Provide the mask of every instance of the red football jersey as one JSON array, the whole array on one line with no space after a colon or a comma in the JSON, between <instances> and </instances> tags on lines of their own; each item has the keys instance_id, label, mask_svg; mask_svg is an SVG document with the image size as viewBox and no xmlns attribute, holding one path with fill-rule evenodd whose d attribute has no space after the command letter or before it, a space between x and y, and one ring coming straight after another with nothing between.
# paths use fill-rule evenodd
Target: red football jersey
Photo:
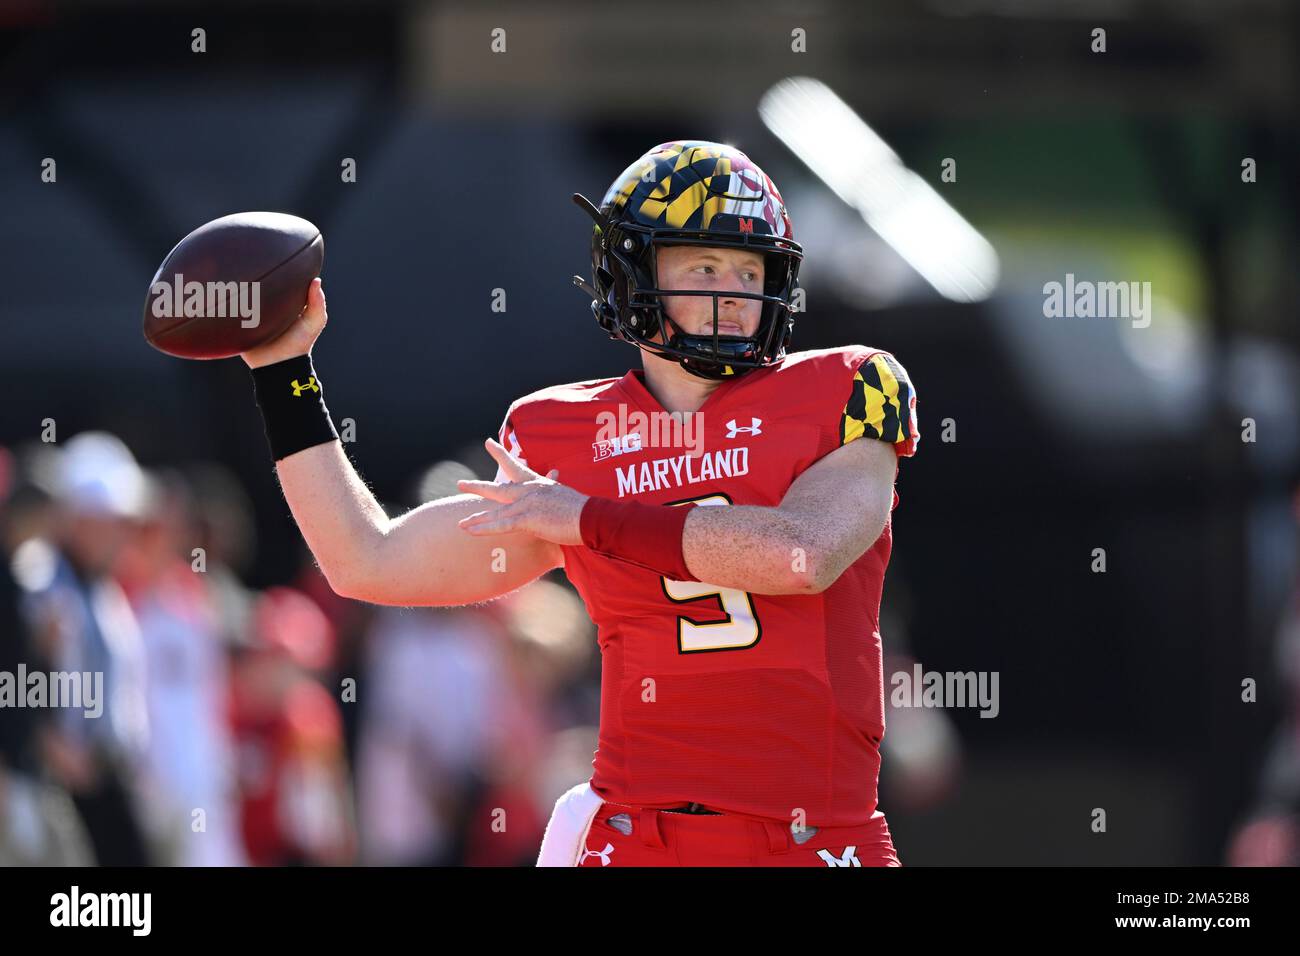
<instances>
[{"instance_id":1,"label":"red football jersey","mask_svg":"<svg viewBox=\"0 0 1300 956\"><path fill-rule=\"evenodd\" d=\"M602 704L592 786L605 800L642 807L668 807L692 801L714 810L790 822L801 809L806 825L826 827L864 824L876 809L880 743L885 727L879 605L892 539L889 521L878 540L823 593L812 595L762 595L701 583L670 580L649 570L575 546L564 546L565 569L596 625L602 658ZM918 440L913 387L901 365L888 353L860 346L793 353L777 364L720 384L697 413L675 423L645 386L643 372L543 389L511 404L499 440L541 475L558 467L561 482L589 495L668 506L684 503L778 506L798 475L839 446L860 438L885 440L903 456L914 455Z\"/></svg>"}]
</instances>

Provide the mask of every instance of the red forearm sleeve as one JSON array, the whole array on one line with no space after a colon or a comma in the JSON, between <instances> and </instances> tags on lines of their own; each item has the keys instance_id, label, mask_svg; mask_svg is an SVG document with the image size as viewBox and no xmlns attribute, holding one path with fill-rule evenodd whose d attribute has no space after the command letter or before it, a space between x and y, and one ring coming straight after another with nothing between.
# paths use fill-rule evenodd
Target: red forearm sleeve
<instances>
[{"instance_id":1,"label":"red forearm sleeve","mask_svg":"<svg viewBox=\"0 0 1300 956\"><path fill-rule=\"evenodd\" d=\"M634 502L622 502L594 496L587 499L580 516L580 528L583 544L594 552L654 571L673 580L699 581L687 568L683 553L682 540L684 524L694 505L657 506Z\"/></svg>"}]
</instances>

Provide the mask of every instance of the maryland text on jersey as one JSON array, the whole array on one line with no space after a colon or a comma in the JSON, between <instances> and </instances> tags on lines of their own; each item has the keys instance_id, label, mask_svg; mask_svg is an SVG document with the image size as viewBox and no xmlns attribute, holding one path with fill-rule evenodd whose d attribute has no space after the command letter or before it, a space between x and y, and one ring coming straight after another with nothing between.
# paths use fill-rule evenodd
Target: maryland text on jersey
<instances>
[{"instance_id":1,"label":"maryland text on jersey","mask_svg":"<svg viewBox=\"0 0 1300 956\"><path fill-rule=\"evenodd\" d=\"M628 494L639 494L715 481L720 478L740 477L749 473L749 447L742 446L737 448L728 448L705 453L697 458L687 454L655 459L616 468L619 499Z\"/></svg>"}]
</instances>

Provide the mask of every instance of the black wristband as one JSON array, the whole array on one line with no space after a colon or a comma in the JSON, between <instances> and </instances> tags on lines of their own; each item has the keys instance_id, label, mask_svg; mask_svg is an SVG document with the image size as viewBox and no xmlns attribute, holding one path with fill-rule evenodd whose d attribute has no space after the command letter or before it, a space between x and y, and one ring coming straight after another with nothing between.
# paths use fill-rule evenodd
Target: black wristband
<instances>
[{"instance_id":1,"label":"black wristband","mask_svg":"<svg viewBox=\"0 0 1300 956\"><path fill-rule=\"evenodd\" d=\"M310 354L251 369L256 400L263 416L265 430L273 458L278 461L304 449L335 440L338 436L324 402L322 385L314 370Z\"/></svg>"}]
</instances>

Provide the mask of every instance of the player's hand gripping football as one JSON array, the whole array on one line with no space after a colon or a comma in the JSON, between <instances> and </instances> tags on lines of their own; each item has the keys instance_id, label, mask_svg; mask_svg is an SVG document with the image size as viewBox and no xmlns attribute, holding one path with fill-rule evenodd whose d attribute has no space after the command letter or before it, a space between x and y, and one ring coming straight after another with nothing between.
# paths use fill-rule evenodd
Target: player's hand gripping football
<instances>
[{"instance_id":1,"label":"player's hand gripping football","mask_svg":"<svg viewBox=\"0 0 1300 956\"><path fill-rule=\"evenodd\" d=\"M240 354L250 368L256 368L309 354L315 341L325 327L327 320L326 301L320 277L312 281L308 291L307 303L296 321L272 341Z\"/></svg>"},{"instance_id":2,"label":"player's hand gripping football","mask_svg":"<svg viewBox=\"0 0 1300 956\"><path fill-rule=\"evenodd\" d=\"M504 481L459 480L458 487L460 491L479 495L498 505L461 519L458 526L474 536L519 532L531 533L537 537L561 545L581 545L580 518L587 496L554 480L559 475L556 468L543 477L523 464L493 438L484 443L488 451L502 468Z\"/></svg>"}]
</instances>

